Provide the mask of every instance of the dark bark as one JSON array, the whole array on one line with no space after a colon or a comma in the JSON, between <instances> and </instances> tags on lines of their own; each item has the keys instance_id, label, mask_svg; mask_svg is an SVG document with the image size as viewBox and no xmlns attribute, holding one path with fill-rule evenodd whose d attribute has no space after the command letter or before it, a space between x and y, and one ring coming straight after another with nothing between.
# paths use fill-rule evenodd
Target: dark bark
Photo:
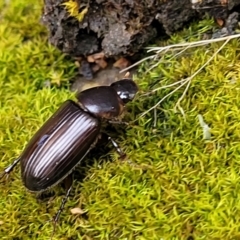
<instances>
[{"instance_id":1,"label":"dark bark","mask_svg":"<svg viewBox=\"0 0 240 240\"><path fill-rule=\"evenodd\" d=\"M78 0L80 5L89 3L89 8L87 14L81 22L70 16L62 4L65 0L45 0L44 12L42 20L49 30L49 38L51 43L62 51L74 57L85 56L98 52L103 51L106 57L129 56L137 52L145 46L158 35L159 36L169 35L180 29L187 23L201 16L207 12L216 18L226 19L229 14L229 10L232 10L235 6L240 4L240 0L229 0L228 4L223 0L211 0L195 1L194 7L191 0L102 0Z\"/></svg>"}]
</instances>

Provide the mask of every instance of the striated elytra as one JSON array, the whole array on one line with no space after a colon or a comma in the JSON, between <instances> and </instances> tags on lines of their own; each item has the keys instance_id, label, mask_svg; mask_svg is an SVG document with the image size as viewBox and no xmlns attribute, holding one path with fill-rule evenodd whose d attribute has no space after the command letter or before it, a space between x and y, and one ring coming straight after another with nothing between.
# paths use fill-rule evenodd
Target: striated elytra
<instances>
[{"instance_id":1,"label":"striated elytra","mask_svg":"<svg viewBox=\"0 0 240 240\"><path fill-rule=\"evenodd\" d=\"M68 100L56 112L39 130L31 140L23 152L20 158L21 172L22 180L25 187L31 191L42 191L56 184L70 174L71 172L81 159L87 154L91 147L91 145L95 143L100 131L100 121L94 117L80 109L78 105L72 101Z\"/></svg>"},{"instance_id":2,"label":"striated elytra","mask_svg":"<svg viewBox=\"0 0 240 240\"><path fill-rule=\"evenodd\" d=\"M57 184L62 181L66 181L67 188L67 192L57 213L53 220L56 223L71 191L72 185L72 179L71 174L74 169L84 158L97 142L101 131L101 122L115 120L123 113L124 105L134 98L138 90L136 83L130 79L122 79L108 86L103 86L91 88L81 92L76 95L78 101L66 100L60 107L43 125L32 138L23 151L19 158L15 160L12 164L5 169L1 177L10 173L19 162L21 167L21 175L24 186L30 191L35 192L41 192ZM117 144L109 136L109 138L120 154L123 154Z\"/></svg>"}]
</instances>

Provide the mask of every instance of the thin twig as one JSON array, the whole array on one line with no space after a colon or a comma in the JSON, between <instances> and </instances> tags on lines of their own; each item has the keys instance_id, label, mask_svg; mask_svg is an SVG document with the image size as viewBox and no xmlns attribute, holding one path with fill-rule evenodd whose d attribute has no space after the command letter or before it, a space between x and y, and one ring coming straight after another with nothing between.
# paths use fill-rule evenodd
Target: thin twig
<instances>
[{"instance_id":1,"label":"thin twig","mask_svg":"<svg viewBox=\"0 0 240 240\"><path fill-rule=\"evenodd\" d=\"M153 127L156 128L157 124L157 111L155 107L154 112L154 120Z\"/></svg>"},{"instance_id":2,"label":"thin twig","mask_svg":"<svg viewBox=\"0 0 240 240\"><path fill-rule=\"evenodd\" d=\"M163 101L174 93L185 85L187 84L187 85L182 95L178 100L175 106L175 107L177 106L180 110L180 102L182 101L186 94L190 86L192 79L204 68L208 65L210 61L212 61L217 54L222 50L225 45L229 42L231 38L227 38L229 39L224 39L226 40L218 50L209 58L207 62L200 67L194 74L187 78L182 80L182 84L176 88L175 89L165 96L152 107L140 115L138 119L142 117L148 113L152 110L158 107ZM184 115L184 112L183 113Z\"/></svg>"},{"instance_id":3,"label":"thin twig","mask_svg":"<svg viewBox=\"0 0 240 240\"><path fill-rule=\"evenodd\" d=\"M201 66L190 78L190 80L184 91L182 95L178 100L175 106L176 107L180 108L180 102L182 101L186 94L190 86L191 80L200 72L211 62L214 58L223 48L230 40L231 39L226 39L226 40L218 50L208 59L206 63Z\"/></svg>"},{"instance_id":4,"label":"thin twig","mask_svg":"<svg viewBox=\"0 0 240 240\"><path fill-rule=\"evenodd\" d=\"M177 107L185 118L185 113L183 109L180 105L180 103L186 94L190 86L191 82L191 80L194 78L190 77L190 80L189 80L187 85L185 89L184 90L183 94L181 96L178 100L174 108L175 110Z\"/></svg>"},{"instance_id":5,"label":"thin twig","mask_svg":"<svg viewBox=\"0 0 240 240\"><path fill-rule=\"evenodd\" d=\"M219 38L214 39L202 40L193 42L189 42L174 44L162 47L147 47L144 49L148 49L147 53L152 52L156 52L155 54L145 58L122 70L121 69L120 73L127 71L132 68L138 65L147 60L156 58L161 52L165 51L165 53L171 50L171 51L175 51L180 50L184 47L190 48L197 47L205 45L216 42L220 42L221 41L234 39L240 37L240 34L236 34L232 35Z\"/></svg>"},{"instance_id":6,"label":"thin twig","mask_svg":"<svg viewBox=\"0 0 240 240\"><path fill-rule=\"evenodd\" d=\"M175 58L179 55L186 51L189 47L190 46L186 46L183 50L182 48L181 51L177 53L169 59L167 60L170 61ZM162 59L161 58L158 62L153 65L148 69L147 69L146 73L150 72L150 71L156 67L161 63ZM159 54L158 52L157 54Z\"/></svg>"},{"instance_id":7,"label":"thin twig","mask_svg":"<svg viewBox=\"0 0 240 240\"><path fill-rule=\"evenodd\" d=\"M139 118L143 117L145 115L149 112L154 109L159 105L168 97L178 90L183 86L189 81L190 81L190 78L186 78L188 79L184 79L183 83L168 94L165 96L158 102L152 107L140 115Z\"/></svg>"},{"instance_id":8,"label":"thin twig","mask_svg":"<svg viewBox=\"0 0 240 240\"><path fill-rule=\"evenodd\" d=\"M119 72L120 73L127 71L132 68L147 60L152 59L156 57L156 55L152 55L147 57L146 57L137 62L130 66L124 69Z\"/></svg>"},{"instance_id":9,"label":"thin twig","mask_svg":"<svg viewBox=\"0 0 240 240\"><path fill-rule=\"evenodd\" d=\"M159 51L164 51L162 50L178 47L184 47L188 46L191 47L195 47L212 43L227 40L229 40L240 37L240 34L236 34L232 35L224 37L213 39L203 40L192 42L181 43L169 45L164 47L148 47L145 49L150 49L146 52Z\"/></svg>"},{"instance_id":10,"label":"thin twig","mask_svg":"<svg viewBox=\"0 0 240 240\"><path fill-rule=\"evenodd\" d=\"M142 96L146 96L151 94L159 90L168 88L182 83L187 79L182 79L178 81L171 84L159 87L154 89L147 93L140 95Z\"/></svg>"}]
</instances>

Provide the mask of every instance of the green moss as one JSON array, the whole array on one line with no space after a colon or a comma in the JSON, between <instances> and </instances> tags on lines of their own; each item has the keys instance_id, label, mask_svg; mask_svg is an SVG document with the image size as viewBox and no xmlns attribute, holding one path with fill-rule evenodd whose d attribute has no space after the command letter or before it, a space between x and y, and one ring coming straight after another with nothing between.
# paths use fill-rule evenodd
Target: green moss
<instances>
[{"instance_id":1,"label":"green moss","mask_svg":"<svg viewBox=\"0 0 240 240\"><path fill-rule=\"evenodd\" d=\"M122 142L128 155L128 160L135 164L123 163L116 161L103 163L100 168L96 165L90 172L88 177L83 184L81 199L88 214L91 227L87 232L96 239L186 239L191 236L195 239L239 239L239 182L240 146L238 142L240 126L238 119L240 112L240 100L238 74L240 55L239 41L235 39L225 47L203 71L192 80L191 86L181 104L185 114L185 119L181 113L174 110L176 102L183 93L183 88L164 101L157 109L156 120L156 127L152 126L155 121L153 111L137 121L127 132L127 139ZM148 74L144 74L150 67L148 63L143 64L139 69L140 75L137 79L142 91L146 91L178 81L193 74L218 50L222 43L218 43L190 50L175 58L170 54L163 55L160 65ZM181 33L172 37L166 44L180 42L188 40L199 40L201 34L214 27L212 20L205 20L199 24L195 24ZM141 96L137 98L130 108L139 114L147 110L172 90L172 89L159 90L156 94L145 97ZM203 132L198 119L198 114L202 115L206 123L211 127L212 139L208 141L203 141Z\"/></svg>"},{"instance_id":2,"label":"green moss","mask_svg":"<svg viewBox=\"0 0 240 240\"><path fill-rule=\"evenodd\" d=\"M66 9L70 16L74 17L75 18L80 22L83 20L88 11L88 5L90 4L80 4L75 0L67 0L61 5L65 6ZM81 8L81 12L80 10Z\"/></svg>"},{"instance_id":3,"label":"green moss","mask_svg":"<svg viewBox=\"0 0 240 240\"><path fill-rule=\"evenodd\" d=\"M66 80L69 80L74 74L74 64L68 60L59 52L47 43L47 36L45 28L39 24L41 12L41 4L35 1L10 1L8 5L0 4L1 17L0 32L0 147L0 169L2 169L18 156L32 135L39 127L65 99L72 98L72 94L67 88L68 84ZM35 239L39 228L47 219L43 206L38 205L33 195L26 192L21 183L19 172L17 169L11 176L9 183L0 185L0 239ZM47 238L47 233L50 232L51 226L48 229L42 236L42 240ZM46 82L51 83L53 88L44 87ZM65 88L59 88L60 85Z\"/></svg>"},{"instance_id":4,"label":"green moss","mask_svg":"<svg viewBox=\"0 0 240 240\"><path fill-rule=\"evenodd\" d=\"M239 193L240 189L240 149L239 140L240 92L239 72L240 54L239 41L235 39L226 46L203 71L192 80L191 86L181 104L186 116L174 110L176 102L182 94L183 88L164 101L156 110L155 119L152 111L132 124L126 131L126 136L120 136L117 140L128 156L128 162L120 162L114 150L109 154L94 159L93 166L81 167L80 171L88 171L83 183L75 181L73 195L68 202L62 215L54 239L87 239L132 240L187 239L191 236L195 239L239 239L240 215ZM39 127L63 101L73 96L68 89L66 80L74 76L74 64L47 43L46 31L38 22L41 12L41 4L31 0L23 1L11 0L7 6L0 2L1 17L0 34L0 167L1 170L19 155L30 138ZM18 167L10 176L9 180L0 186L0 239L49 239L51 235L52 225L46 222L54 215L60 205L62 196L58 195L47 208L45 204L37 202L34 195L27 192L22 185ZM164 55L160 64L153 70L146 74L146 70L151 66L148 62L140 65L137 80L142 92L173 83L191 75L211 57L222 44L216 43L204 47L192 49L174 58L172 54ZM173 89L158 90L154 95L140 96L127 107L131 112L127 117L132 120L151 107ZM162 44L166 44L199 39L202 34L214 27L212 20L208 19L191 26ZM198 118L198 114L202 115L205 122L211 127L212 140L203 140L203 133ZM84 216L72 216L69 209L79 207L87 212ZM53 88L44 87L47 80L53 84Z\"/></svg>"}]
</instances>

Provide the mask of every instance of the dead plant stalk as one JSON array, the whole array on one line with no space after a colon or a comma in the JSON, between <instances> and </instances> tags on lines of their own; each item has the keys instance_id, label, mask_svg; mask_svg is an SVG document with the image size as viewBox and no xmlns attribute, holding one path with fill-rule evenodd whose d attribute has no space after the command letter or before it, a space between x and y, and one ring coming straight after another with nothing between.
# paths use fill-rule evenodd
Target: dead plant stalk
<instances>
[{"instance_id":1,"label":"dead plant stalk","mask_svg":"<svg viewBox=\"0 0 240 240\"><path fill-rule=\"evenodd\" d=\"M202 46L213 43L223 41L228 41L232 39L239 38L240 36L240 34L235 34L229 36L213 39L204 40L192 42L187 42L175 44L170 45L162 47L148 47L145 49L150 49L146 52L155 52L155 54L144 58L130 66L120 71L120 73L127 71L132 68L139 65L140 64L147 60L152 59L156 59L160 54L169 52L170 51L177 51L182 50L176 54L178 55L182 53L186 50L190 48L192 48Z\"/></svg>"},{"instance_id":2,"label":"dead plant stalk","mask_svg":"<svg viewBox=\"0 0 240 240\"><path fill-rule=\"evenodd\" d=\"M141 114L138 119L142 117L151 111L157 108L163 101L181 88L185 85L187 85L183 93L179 99L178 100L174 108L174 109L178 108L183 115L184 117L184 111L181 107L180 104L181 102L184 98L191 84L192 79L206 67L216 56L224 47L232 38L231 36L227 38L223 38L225 39L225 41L217 51L207 60L205 64L204 64L193 74L189 77L181 80L175 83L157 88L150 92L151 93L158 91L160 89L166 88L180 84L179 86L175 88L175 89L165 96L160 100L152 107L146 111Z\"/></svg>"}]
</instances>

